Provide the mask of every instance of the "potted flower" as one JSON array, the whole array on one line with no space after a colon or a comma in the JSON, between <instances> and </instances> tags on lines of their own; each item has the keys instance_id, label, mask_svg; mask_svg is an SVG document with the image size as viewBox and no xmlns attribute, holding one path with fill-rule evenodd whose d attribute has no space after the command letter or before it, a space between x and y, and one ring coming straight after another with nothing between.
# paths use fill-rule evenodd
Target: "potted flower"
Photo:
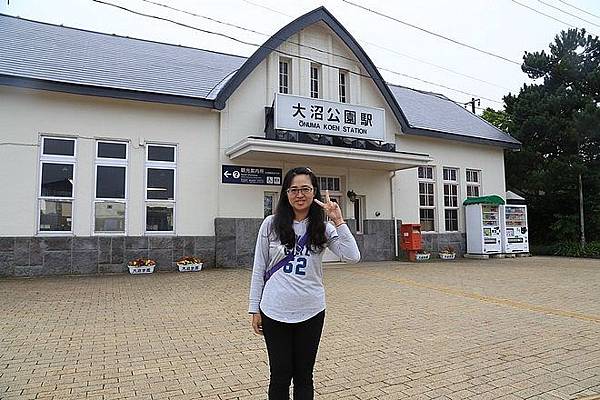
<instances>
[{"instance_id":1,"label":"potted flower","mask_svg":"<svg viewBox=\"0 0 600 400\"><path fill-rule=\"evenodd\" d=\"M424 250L420 250L416 253L415 257L416 261L425 261L430 259L430 254L428 251Z\"/></svg>"},{"instance_id":2,"label":"potted flower","mask_svg":"<svg viewBox=\"0 0 600 400\"><path fill-rule=\"evenodd\" d=\"M455 249L451 246L445 246L439 253L439 258L443 260L454 260L456 255Z\"/></svg>"},{"instance_id":3,"label":"potted flower","mask_svg":"<svg viewBox=\"0 0 600 400\"><path fill-rule=\"evenodd\" d=\"M132 274L142 274L153 273L156 264L155 260L149 258L141 257L129 261L128 264L129 272Z\"/></svg>"},{"instance_id":4,"label":"potted flower","mask_svg":"<svg viewBox=\"0 0 600 400\"><path fill-rule=\"evenodd\" d=\"M180 272L195 271L200 271L203 265L203 261L201 258L192 256L185 256L176 260L176 263Z\"/></svg>"}]
</instances>

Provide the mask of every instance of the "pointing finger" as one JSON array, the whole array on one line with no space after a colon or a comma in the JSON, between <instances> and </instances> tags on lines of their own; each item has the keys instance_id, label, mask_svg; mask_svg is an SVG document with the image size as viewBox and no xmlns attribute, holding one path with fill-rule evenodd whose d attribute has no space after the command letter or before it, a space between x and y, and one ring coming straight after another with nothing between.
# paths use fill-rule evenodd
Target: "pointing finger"
<instances>
[{"instance_id":1,"label":"pointing finger","mask_svg":"<svg viewBox=\"0 0 600 400\"><path fill-rule=\"evenodd\" d=\"M325 198L327 203L329 203L331 201L330 198L329 194L329 190L326 190L325 193Z\"/></svg>"},{"instance_id":2,"label":"pointing finger","mask_svg":"<svg viewBox=\"0 0 600 400\"><path fill-rule=\"evenodd\" d=\"M316 199L313 199L314 202L320 206L324 208L325 206L325 204L319 200L315 198Z\"/></svg>"}]
</instances>

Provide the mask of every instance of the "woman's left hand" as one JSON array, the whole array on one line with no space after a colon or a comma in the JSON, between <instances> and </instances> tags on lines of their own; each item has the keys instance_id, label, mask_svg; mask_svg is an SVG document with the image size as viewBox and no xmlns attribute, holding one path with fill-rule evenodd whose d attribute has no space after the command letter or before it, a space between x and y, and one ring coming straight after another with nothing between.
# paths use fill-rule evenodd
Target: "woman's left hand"
<instances>
[{"instance_id":1,"label":"woman's left hand","mask_svg":"<svg viewBox=\"0 0 600 400\"><path fill-rule=\"evenodd\" d=\"M315 198L314 202L323 208L326 214L329 218L334 224L335 226L339 226L345 222L343 218L341 210L337 202L331 201L328 189L325 192L325 202L322 202Z\"/></svg>"}]
</instances>

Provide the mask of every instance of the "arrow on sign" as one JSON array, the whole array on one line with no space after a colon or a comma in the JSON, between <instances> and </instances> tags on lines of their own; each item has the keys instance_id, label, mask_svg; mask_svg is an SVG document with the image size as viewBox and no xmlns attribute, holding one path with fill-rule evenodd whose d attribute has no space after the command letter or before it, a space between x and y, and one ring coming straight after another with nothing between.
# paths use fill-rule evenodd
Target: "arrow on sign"
<instances>
[{"instance_id":1,"label":"arrow on sign","mask_svg":"<svg viewBox=\"0 0 600 400\"><path fill-rule=\"evenodd\" d=\"M229 178L230 174L232 174L228 171L226 171L222 174L227 178Z\"/></svg>"}]
</instances>

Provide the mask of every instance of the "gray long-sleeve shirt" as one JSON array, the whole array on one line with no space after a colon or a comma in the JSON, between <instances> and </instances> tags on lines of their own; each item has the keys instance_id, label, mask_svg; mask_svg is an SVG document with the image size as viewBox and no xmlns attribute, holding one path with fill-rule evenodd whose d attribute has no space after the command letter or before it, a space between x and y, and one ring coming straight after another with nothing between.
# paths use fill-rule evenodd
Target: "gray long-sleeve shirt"
<instances>
[{"instance_id":1,"label":"gray long-sleeve shirt","mask_svg":"<svg viewBox=\"0 0 600 400\"><path fill-rule=\"evenodd\" d=\"M319 253L313 253L306 244L300 249L298 245L292 250L287 250L277 237L272 226L273 216L269 216L263 222L260 228L257 239L249 299L249 313L256 313L260 310L269 317L278 321L292 323L304 321L324 310L326 306L323 279L322 261L323 251ZM347 225L343 224L337 228L328 223L326 229L327 247L344 261L354 263L360 261L360 253L355 240ZM279 260L289 251L294 251L294 259L273 274L265 285L264 281L264 274L273 259ZM308 224L308 218L300 222L294 221L293 226L296 236L296 242L306 231Z\"/></svg>"}]
</instances>

